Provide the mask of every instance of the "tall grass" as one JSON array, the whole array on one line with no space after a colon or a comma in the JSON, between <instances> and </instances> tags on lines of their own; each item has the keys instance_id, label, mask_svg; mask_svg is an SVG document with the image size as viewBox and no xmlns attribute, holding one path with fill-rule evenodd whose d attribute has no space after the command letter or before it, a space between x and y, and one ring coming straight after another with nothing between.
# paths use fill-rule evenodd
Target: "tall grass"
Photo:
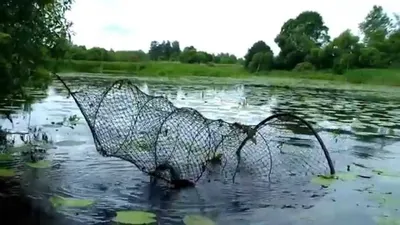
<instances>
[{"instance_id":1,"label":"tall grass","mask_svg":"<svg viewBox=\"0 0 400 225\"><path fill-rule=\"evenodd\" d=\"M110 62L88 61L64 61L56 63L59 69L64 72L74 72L97 73L104 72L102 73L117 74L129 74L149 76L205 76L228 77L235 77L249 74L239 65L229 65L207 64L184 64L177 62L153 62L155 61L132 63L134 62Z\"/></svg>"},{"instance_id":2,"label":"tall grass","mask_svg":"<svg viewBox=\"0 0 400 225\"><path fill-rule=\"evenodd\" d=\"M305 71L301 72L283 71L272 71L264 73L254 74L248 73L241 65L233 64L184 64L177 62L156 62L152 61L132 63L134 62L111 62L89 61L63 61L57 63L58 69L63 72L103 73L108 74L123 74L141 76L166 76L170 77L193 76L226 77L234 78L249 77L267 77L294 79L303 79L327 81L345 83L379 85L400 86L400 70L392 69L356 69L347 71L344 75L337 75L333 74L328 71ZM54 65L55 62L50 63Z\"/></svg>"}]
</instances>

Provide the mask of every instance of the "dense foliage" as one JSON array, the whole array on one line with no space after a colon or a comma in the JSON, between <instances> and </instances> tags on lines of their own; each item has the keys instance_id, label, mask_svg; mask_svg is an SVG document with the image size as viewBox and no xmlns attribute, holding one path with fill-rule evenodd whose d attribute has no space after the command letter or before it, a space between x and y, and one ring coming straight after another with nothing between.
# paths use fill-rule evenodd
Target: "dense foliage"
<instances>
[{"instance_id":1,"label":"dense foliage","mask_svg":"<svg viewBox=\"0 0 400 225\"><path fill-rule=\"evenodd\" d=\"M238 62L236 56L228 53L212 54L202 51L198 51L195 47L191 46L185 47L182 51L178 41L161 41L163 42L151 41L150 48L148 54L140 50L136 51L121 51L107 50L103 48L96 47L88 49L84 46L79 46L70 44L69 51L66 56L66 59L77 60L104 61L138 62L147 60L158 61L179 61L183 63L211 63L234 64Z\"/></svg>"},{"instance_id":2,"label":"dense foliage","mask_svg":"<svg viewBox=\"0 0 400 225\"><path fill-rule=\"evenodd\" d=\"M212 63L231 64L240 63L250 72L259 72L273 70L292 70L296 71L315 70L331 70L337 74L343 74L346 70L356 68L377 68L400 67L400 19L398 15L390 16L385 13L381 6L374 6L364 20L359 25L363 38L354 35L350 30L343 31L339 36L332 39L328 34L329 29L325 24L321 15L313 11L306 11L299 14L296 18L292 18L284 23L279 34L275 37L275 42L280 48L279 54L275 56L270 47L263 41L258 41L251 46L243 59L228 53L212 54L198 50L193 46L184 47L182 51L178 41L151 41L149 53L141 51L110 51L100 48L87 49L83 46L70 45L70 50L67 56L68 59L77 60L106 61L117 61L134 62L150 60L155 61L179 61L183 63Z\"/></svg>"},{"instance_id":3,"label":"dense foliage","mask_svg":"<svg viewBox=\"0 0 400 225\"><path fill-rule=\"evenodd\" d=\"M65 12L70 9L73 0L2 0L0 3L0 54L0 82L1 86L0 91L0 96L2 99L16 95L25 95L25 87L43 87L50 79L49 73L44 69L46 60L50 57L55 58L63 56L63 52L67 50L60 47L66 45L62 43L68 40L70 23L65 18Z\"/></svg>"}]
</instances>

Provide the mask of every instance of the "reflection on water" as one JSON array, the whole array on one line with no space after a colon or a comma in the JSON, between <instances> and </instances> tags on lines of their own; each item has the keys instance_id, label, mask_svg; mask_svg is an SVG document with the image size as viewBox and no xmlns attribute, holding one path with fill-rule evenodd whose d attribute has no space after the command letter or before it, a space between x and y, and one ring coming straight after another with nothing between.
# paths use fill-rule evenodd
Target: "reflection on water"
<instances>
[{"instance_id":1,"label":"reflection on water","mask_svg":"<svg viewBox=\"0 0 400 225\"><path fill-rule=\"evenodd\" d=\"M374 176L370 179L364 179L336 184L335 188L323 189L304 180L292 181L288 185L270 186L254 183L246 185L219 184L215 182L203 184L195 189L180 191L156 191L149 184L149 178L136 170L132 164L113 158L103 158L96 152L91 134L76 105L61 85L56 82L33 105L29 120L24 113L18 113L25 105L8 102L2 109L15 112L11 115L13 123L4 117L2 121L1 128L16 131L26 130L28 126L40 126L49 133L53 146L45 153L45 157L53 162L50 169L33 169L24 165L24 159L16 155L11 162L0 161L1 166L10 166L16 169L18 175L13 178L0 178L0 212L19 212L29 218L25 220L9 216L19 224L68 224L109 224L116 211L126 209L152 211L156 213L160 224L182 224L182 217L186 214L203 214L222 224L336 224L341 223L362 224L375 224L375 218L382 214L393 215L400 206L389 209L377 206L376 202L370 202L369 191L360 191L373 184L374 188L372 194L392 192L391 198L395 199L400 197L393 190L398 184L396 178ZM338 171L344 171L353 162L383 170L400 172L397 155L400 144L400 99L388 99L383 96L370 99L361 92L335 91L320 89L296 89L256 86L230 85L176 85L158 82L141 82L137 85L146 93L168 97L177 107L192 107L198 110L206 117L214 119L223 119L231 122L238 121L249 124L256 124L271 114L279 112L290 112L302 116L316 127L331 152ZM93 207L82 209L66 209L56 212L46 199L55 194L67 197L91 199L96 200ZM287 138L284 150L290 152L291 146L301 146L306 147L310 144L301 139ZM59 125L58 121L75 114L81 118L73 128ZM112 81L99 79L74 79L77 84L104 85ZM302 129L288 124L286 128L295 133L303 133ZM360 171L368 176L372 174L352 165L350 171Z\"/></svg>"}]
</instances>

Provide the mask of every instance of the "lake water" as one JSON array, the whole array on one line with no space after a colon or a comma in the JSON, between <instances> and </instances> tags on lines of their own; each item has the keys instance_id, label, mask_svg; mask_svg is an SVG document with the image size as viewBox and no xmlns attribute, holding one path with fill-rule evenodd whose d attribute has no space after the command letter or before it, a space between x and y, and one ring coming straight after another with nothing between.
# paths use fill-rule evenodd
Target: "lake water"
<instances>
[{"instance_id":1,"label":"lake water","mask_svg":"<svg viewBox=\"0 0 400 225\"><path fill-rule=\"evenodd\" d=\"M220 224L339 224L400 224L400 192L396 191L400 184L400 102L400 97L380 92L366 91L332 90L317 88L295 88L258 85L224 84L187 82L182 83L141 79L134 82L147 94L167 96L177 107L193 107L207 118L254 124L275 113L290 112L300 116L313 124L329 149L337 171L353 179L344 179L336 181L326 189L315 183L291 185L290 191L277 187L270 190L248 182L240 185L210 183L198 186L194 189L166 192L149 187L149 177L136 169L131 163L115 158L103 157L97 152L89 129L73 99L67 97L67 90L56 80L46 93L38 93L39 100L33 104L30 115L18 111L21 105L17 102L9 102L2 108L17 110L12 116L14 126L6 119L2 119L2 127L15 131L25 131L28 126L38 126L47 132L52 142L44 157L52 162L51 168L41 169L31 168L25 165L26 158L20 156L18 137L12 161L0 161L1 166L15 169L16 175L11 178L0 177L0 212L14 224L109 224L118 210L140 210L154 212L160 224L183 224L182 217L188 214L200 214L208 217ZM54 195L95 200L94 206L85 208L72 208L54 209L47 199ZM110 81L102 78L67 78L79 85L89 84L101 86ZM76 114L80 119L74 128L59 126L57 122ZM346 171L350 164L350 172Z\"/></svg>"}]
</instances>

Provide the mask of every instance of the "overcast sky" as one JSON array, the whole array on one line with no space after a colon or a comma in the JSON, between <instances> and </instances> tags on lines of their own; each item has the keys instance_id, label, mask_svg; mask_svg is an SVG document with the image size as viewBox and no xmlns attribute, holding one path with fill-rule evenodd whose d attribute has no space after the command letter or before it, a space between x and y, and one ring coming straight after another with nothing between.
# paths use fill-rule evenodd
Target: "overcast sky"
<instances>
[{"instance_id":1,"label":"overcast sky","mask_svg":"<svg viewBox=\"0 0 400 225\"><path fill-rule=\"evenodd\" d=\"M117 50L136 50L140 49L147 51L152 40L178 40L182 48L189 45L194 45L197 49L213 53L228 52L243 57L249 47L258 40L264 40L276 53L280 50L273 41L285 21L296 16L303 11L310 10L319 12L330 29L330 36L336 36L349 27L358 35L358 24L367 14L374 4L378 4L391 14L395 12L400 12L400 0L277 0L273 1L261 0L167 0L75 0L72 10L66 15L74 23L73 30L76 34L73 38L73 43L90 47L97 46Z\"/></svg>"}]
</instances>

